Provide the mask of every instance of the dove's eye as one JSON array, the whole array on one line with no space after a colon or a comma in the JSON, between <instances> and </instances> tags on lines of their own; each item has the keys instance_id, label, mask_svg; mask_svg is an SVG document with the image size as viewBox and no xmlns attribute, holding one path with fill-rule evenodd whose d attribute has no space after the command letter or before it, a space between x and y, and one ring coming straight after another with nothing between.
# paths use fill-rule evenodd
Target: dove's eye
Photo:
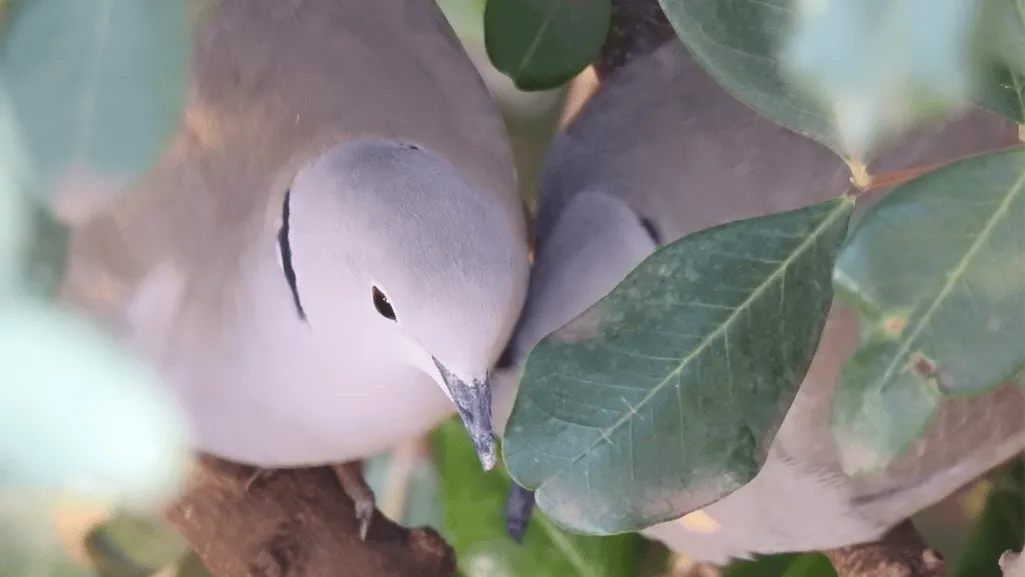
<instances>
[{"instance_id":1,"label":"dove's eye","mask_svg":"<svg viewBox=\"0 0 1025 577\"><path fill-rule=\"evenodd\" d=\"M376 287L372 287L372 291L373 301L375 308L379 314L388 319L395 321L396 317L394 310L387 296Z\"/></svg>"}]
</instances>

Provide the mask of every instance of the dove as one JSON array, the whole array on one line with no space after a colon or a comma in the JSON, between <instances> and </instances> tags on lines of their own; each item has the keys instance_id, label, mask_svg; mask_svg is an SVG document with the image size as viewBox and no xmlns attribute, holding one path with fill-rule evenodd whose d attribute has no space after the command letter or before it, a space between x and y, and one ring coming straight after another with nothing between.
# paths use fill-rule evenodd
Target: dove
<instances>
[{"instance_id":1,"label":"dove","mask_svg":"<svg viewBox=\"0 0 1025 577\"><path fill-rule=\"evenodd\" d=\"M673 39L649 54L636 58L605 81L567 128L555 136L541 174L535 252L526 304L496 378L495 418L498 430L504 431L526 355L535 343L581 314L610 291L658 247L693 232L732 221L792 210L840 196L850 187L850 173L838 156L819 144L771 122L736 100L698 65L679 40ZM912 514L939 501L1025 447L1025 404L1016 388L1007 386L991 396L947 401L928 434L882 475L855 479L844 474L828 426L830 405L840 364L857 348L858 330L855 313L836 302L830 311L815 358L769 450L766 463L754 479L737 491L685 517L648 528L642 533L697 561L719 564L756 554L827 549L872 541ZM885 151L873 168L877 172L927 165L1016 142L1016 128L1001 117L971 109L922 127ZM507 505L509 532L518 540L532 502L530 491L514 486Z\"/></svg>"},{"instance_id":2,"label":"dove","mask_svg":"<svg viewBox=\"0 0 1025 577\"><path fill-rule=\"evenodd\" d=\"M486 470L495 464L490 371L513 330L527 290L528 268L525 214L517 189L511 152L496 105L434 0L378 0L370 3L329 0L221 0L199 18L185 111L178 130L152 169L122 195L74 224L63 298L108 327L157 368L185 411L195 449L228 460L267 469L357 462L430 429L456 411L460 415ZM361 477L336 467L344 489L353 497L364 535L373 511L373 495Z\"/></svg>"}]
</instances>

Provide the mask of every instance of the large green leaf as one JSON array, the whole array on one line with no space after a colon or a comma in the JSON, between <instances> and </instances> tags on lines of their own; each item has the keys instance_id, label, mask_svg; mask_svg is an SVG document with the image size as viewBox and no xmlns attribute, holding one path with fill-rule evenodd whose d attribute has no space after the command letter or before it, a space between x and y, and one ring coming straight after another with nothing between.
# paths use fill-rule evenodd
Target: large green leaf
<instances>
[{"instance_id":1,"label":"large green leaf","mask_svg":"<svg viewBox=\"0 0 1025 577\"><path fill-rule=\"evenodd\" d=\"M708 72L736 98L768 118L794 131L807 136L842 154L843 149L832 121L826 111L815 99L784 76L778 54L788 37L791 28L792 0L659 0L670 22L689 50Z\"/></svg>"},{"instance_id":2,"label":"large green leaf","mask_svg":"<svg viewBox=\"0 0 1025 577\"><path fill-rule=\"evenodd\" d=\"M520 90L543 90L557 87L575 76L594 60L605 42L611 16L611 0L488 0L485 7L484 31L487 53L495 67L510 78Z\"/></svg>"},{"instance_id":3,"label":"large green leaf","mask_svg":"<svg viewBox=\"0 0 1025 577\"><path fill-rule=\"evenodd\" d=\"M774 555L760 556L752 560L736 561L724 568L722 577L837 577L836 572L828 558L820 553L786 553Z\"/></svg>"},{"instance_id":4,"label":"large green leaf","mask_svg":"<svg viewBox=\"0 0 1025 577\"><path fill-rule=\"evenodd\" d=\"M506 520L502 513L510 481L501 466L486 473L482 471L474 450L458 420L446 421L433 435L432 442L441 478L445 523L445 536L456 552L461 572L466 577L490 576L571 577L610 577L634 575L634 554L640 538L634 535L599 537L576 535L563 531L539 514L534 515L522 545L515 543L506 533Z\"/></svg>"},{"instance_id":5,"label":"large green leaf","mask_svg":"<svg viewBox=\"0 0 1025 577\"><path fill-rule=\"evenodd\" d=\"M844 238L852 203L843 197L798 210L730 223L694 233L656 251L607 296L579 317L540 342L528 355L519 391L505 431L504 458L512 477L524 487L536 490L536 504L559 523L585 533L611 533L636 530L689 513L740 488L756 474L813 356L832 296L829 280L834 258Z\"/></svg>"},{"instance_id":6,"label":"large green leaf","mask_svg":"<svg viewBox=\"0 0 1025 577\"><path fill-rule=\"evenodd\" d=\"M987 500L981 516L976 524L971 538L952 573L952 577L1001 577L1002 573L997 564L1000 555L1007 550L1020 551L1025 540L1025 467L1020 457L1015 460L991 481Z\"/></svg>"},{"instance_id":7,"label":"large green leaf","mask_svg":"<svg viewBox=\"0 0 1025 577\"><path fill-rule=\"evenodd\" d=\"M846 473L874 472L885 466L924 431L943 396L985 393L1013 377L1025 364L1025 171L1025 149L1018 148L959 161L897 187L865 213L839 257L833 279L838 296L855 307L862 321L863 344L842 369L833 406L832 426Z\"/></svg>"},{"instance_id":8,"label":"large green leaf","mask_svg":"<svg viewBox=\"0 0 1025 577\"><path fill-rule=\"evenodd\" d=\"M70 3L45 0L21 0L13 7L0 54L0 80L8 89L34 165L37 192L66 205L65 210L78 211L119 190L151 165L176 127L183 107L191 44L188 2L140 2L136 0L76 0Z\"/></svg>"}]
</instances>

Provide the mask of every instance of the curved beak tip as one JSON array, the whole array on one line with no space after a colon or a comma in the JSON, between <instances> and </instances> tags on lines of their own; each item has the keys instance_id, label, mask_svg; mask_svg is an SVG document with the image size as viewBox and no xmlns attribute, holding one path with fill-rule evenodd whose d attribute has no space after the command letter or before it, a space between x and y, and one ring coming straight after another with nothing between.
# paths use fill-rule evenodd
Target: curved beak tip
<instances>
[{"instance_id":1,"label":"curved beak tip","mask_svg":"<svg viewBox=\"0 0 1025 577\"><path fill-rule=\"evenodd\" d=\"M495 467L497 461L496 446L493 435L489 435L487 440L481 439L482 440L474 439L474 445L484 471L488 471Z\"/></svg>"},{"instance_id":2,"label":"curved beak tip","mask_svg":"<svg viewBox=\"0 0 1025 577\"><path fill-rule=\"evenodd\" d=\"M456 376L435 360L447 388L473 444L484 470L488 471L496 465L497 461L496 439L491 421L491 378L486 376L483 380L474 379L470 385Z\"/></svg>"}]
</instances>

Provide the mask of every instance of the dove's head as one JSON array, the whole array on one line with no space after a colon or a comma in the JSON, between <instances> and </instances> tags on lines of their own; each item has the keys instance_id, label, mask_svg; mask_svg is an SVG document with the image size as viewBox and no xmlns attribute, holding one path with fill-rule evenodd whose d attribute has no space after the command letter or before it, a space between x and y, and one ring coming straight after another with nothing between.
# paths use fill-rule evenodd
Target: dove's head
<instances>
[{"instance_id":1,"label":"dove's head","mask_svg":"<svg viewBox=\"0 0 1025 577\"><path fill-rule=\"evenodd\" d=\"M393 363L427 372L455 404L486 469L496 460L494 435L491 420L491 370L514 327L525 297L528 265L522 222L496 194L475 189L447 160L419 146L388 140L365 140L346 143L324 153L298 172L285 198L279 240L283 269L292 291L297 311L314 329L324 325L339 327L373 349L377 363Z\"/></svg>"}]
</instances>

